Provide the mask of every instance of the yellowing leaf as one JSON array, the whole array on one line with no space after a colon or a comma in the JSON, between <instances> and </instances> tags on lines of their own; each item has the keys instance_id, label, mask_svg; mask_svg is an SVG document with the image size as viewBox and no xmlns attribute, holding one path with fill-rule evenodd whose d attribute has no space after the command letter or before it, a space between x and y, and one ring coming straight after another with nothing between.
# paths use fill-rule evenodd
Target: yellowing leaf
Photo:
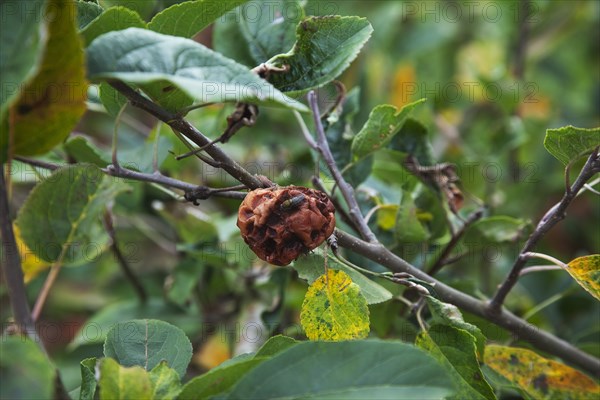
<instances>
[{"instance_id":1,"label":"yellowing leaf","mask_svg":"<svg viewBox=\"0 0 600 400\"><path fill-rule=\"evenodd\" d=\"M390 96L390 103L399 109L410 102L416 89L416 75L414 66L409 64L410 65L400 65L396 70L394 74L391 93Z\"/></svg>"},{"instance_id":2,"label":"yellowing leaf","mask_svg":"<svg viewBox=\"0 0 600 400\"><path fill-rule=\"evenodd\" d=\"M377 223L379 227L385 230L389 230L393 229L396 223L396 217L398 212L399 206L394 204L386 204L388 205L383 205L378 209L377 214Z\"/></svg>"},{"instance_id":3,"label":"yellowing leaf","mask_svg":"<svg viewBox=\"0 0 600 400\"><path fill-rule=\"evenodd\" d=\"M552 103L549 97L537 94L529 93L520 105L518 106L519 110L519 114L524 118L541 119L545 119L551 117L552 107Z\"/></svg>"},{"instance_id":4,"label":"yellowing leaf","mask_svg":"<svg viewBox=\"0 0 600 400\"><path fill-rule=\"evenodd\" d=\"M561 363L544 358L529 350L496 345L486 346L484 358L487 365L510 381L514 383L534 399L596 399L600 398L600 386L587 376L576 370Z\"/></svg>"},{"instance_id":5,"label":"yellowing leaf","mask_svg":"<svg viewBox=\"0 0 600 400\"><path fill-rule=\"evenodd\" d=\"M580 257L573 260L568 264L567 269L569 273L579 284L581 286L593 296L600 301L600 254L591 255Z\"/></svg>"},{"instance_id":6,"label":"yellowing leaf","mask_svg":"<svg viewBox=\"0 0 600 400\"><path fill-rule=\"evenodd\" d=\"M64 0L50 0L46 8L44 20L48 22L47 43L37 75L26 85L22 88L18 102L13 107L14 118L11 122L13 134L13 153L19 155L33 155L45 153L63 141L69 134L85 111L88 84L85 78L84 57L82 44L78 34L75 19L76 13L75 2Z\"/></svg>"},{"instance_id":7,"label":"yellowing leaf","mask_svg":"<svg viewBox=\"0 0 600 400\"><path fill-rule=\"evenodd\" d=\"M209 337L192 359L192 363L204 369L209 370L219 365L225 361L231 358L231 351L228 343L226 339L227 337L224 331L219 331Z\"/></svg>"},{"instance_id":8,"label":"yellowing leaf","mask_svg":"<svg viewBox=\"0 0 600 400\"><path fill-rule=\"evenodd\" d=\"M121 366L113 358L106 358L101 361L99 385L100 387L100 400L131 399L148 399L152 398L152 384L148 372L139 366L127 367Z\"/></svg>"},{"instance_id":9,"label":"yellowing leaf","mask_svg":"<svg viewBox=\"0 0 600 400\"><path fill-rule=\"evenodd\" d=\"M369 312L365 297L361 294L359 286L352 282L351 278L343 271L329 269L326 274L315 280L308 290L302 306L301 317L301 323L309 340L329 340L336 341L365 338L369 332Z\"/></svg>"},{"instance_id":10,"label":"yellowing leaf","mask_svg":"<svg viewBox=\"0 0 600 400\"><path fill-rule=\"evenodd\" d=\"M17 248L18 249L21 261L21 265L24 275L24 280L26 284L41 273L41 272L50 267L51 264L42 260L32 251L29 248L22 239L20 231L17 225L13 223L13 229L15 237Z\"/></svg>"}]
</instances>

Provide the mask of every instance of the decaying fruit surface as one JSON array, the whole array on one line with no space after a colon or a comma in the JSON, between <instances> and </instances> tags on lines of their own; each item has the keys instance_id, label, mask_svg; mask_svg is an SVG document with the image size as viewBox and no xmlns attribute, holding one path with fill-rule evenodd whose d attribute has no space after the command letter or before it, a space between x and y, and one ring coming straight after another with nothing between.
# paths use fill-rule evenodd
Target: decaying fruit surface
<instances>
[{"instance_id":1,"label":"decaying fruit surface","mask_svg":"<svg viewBox=\"0 0 600 400\"><path fill-rule=\"evenodd\" d=\"M245 241L259 258L272 264L283 266L288 264L299 256L317 247L332 234L335 227L334 206L326 194L320 191L298 186L288 186L253 190L246 196L239 209L237 224Z\"/></svg>"}]
</instances>

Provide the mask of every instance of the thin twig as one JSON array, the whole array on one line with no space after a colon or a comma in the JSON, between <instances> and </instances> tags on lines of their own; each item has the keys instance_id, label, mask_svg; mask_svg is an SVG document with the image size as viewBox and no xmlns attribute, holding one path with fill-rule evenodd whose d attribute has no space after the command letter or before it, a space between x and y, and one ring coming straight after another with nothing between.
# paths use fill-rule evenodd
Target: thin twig
<instances>
[{"instance_id":1,"label":"thin twig","mask_svg":"<svg viewBox=\"0 0 600 400\"><path fill-rule=\"evenodd\" d=\"M310 132L304 120L300 114L299 112L294 110L293 112L296 119L300 127L300 128L305 140L311 149L318 150L318 146Z\"/></svg>"},{"instance_id":2,"label":"thin twig","mask_svg":"<svg viewBox=\"0 0 600 400\"><path fill-rule=\"evenodd\" d=\"M600 159L598 153L597 147L589 157L576 180L571 187L570 191L566 192L560 202L553 206L542 218L534 231L529 237L527 241L521 250L509 274L502 283L489 304L489 313L500 313L502 305L506 297L518 280L521 271L525 265L527 258L524 254L529 252L536 246L538 242L552 227L566 216L566 210L586 182L590 180L595 173L600 172Z\"/></svg>"},{"instance_id":3,"label":"thin twig","mask_svg":"<svg viewBox=\"0 0 600 400\"><path fill-rule=\"evenodd\" d=\"M21 263L20 255L18 249L10 218L7 188L4 173L4 168L0 168L0 230L2 234L2 269L7 288L12 310L13 316L17 329L31 338L34 342L39 344L41 349L45 352L37 333L29 305L25 288L24 279Z\"/></svg>"},{"instance_id":4,"label":"thin twig","mask_svg":"<svg viewBox=\"0 0 600 400\"><path fill-rule=\"evenodd\" d=\"M209 196L236 199L244 199L247 193L236 191L246 186L236 186L232 188L213 188L205 186L201 186L195 185L163 175L157 172L151 174L143 173L125 168L120 166L115 168L112 164L105 168L101 168L101 171L111 176L138 181L152 183L181 190L185 192L201 191ZM62 167L62 165L18 156L14 159L32 166L51 170L55 170Z\"/></svg>"},{"instance_id":5,"label":"thin twig","mask_svg":"<svg viewBox=\"0 0 600 400\"><path fill-rule=\"evenodd\" d=\"M439 256L429 269L428 274L432 276L436 274L444 266L448 264L446 261L451 253L467 230L472 224L480 219L484 214L485 208L480 208L469 215L464 222L461 228L456 232L454 234Z\"/></svg>"},{"instance_id":6,"label":"thin twig","mask_svg":"<svg viewBox=\"0 0 600 400\"><path fill-rule=\"evenodd\" d=\"M50 268L50 271L39 293L33 308L32 317L36 322L40 316L48 296L53 285L57 278L60 271L62 267L62 257L64 257L64 251L66 247L65 245L62 250L58 260L53 263Z\"/></svg>"},{"instance_id":7,"label":"thin twig","mask_svg":"<svg viewBox=\"0 0 600 400\"><path fill-rule=\"evenodd\" d=\"M110 247L122 270L125 276L134 289L141 303L146 303L148 296L145 289L129 265L127 260L120 250L118 244L116 237L116 233L114 227L112 213L108 210L104 214L104 218L103 220L106 231L111 241Z\"/></svg>"},{"instance_id":8,"label":"thin twig","mask_svg":"<svg viewBox=\"0 0 600 400\"><path fill-rule=\"evenodd\" d=\"M338 168L329 147L320 117L320 113L316 95L314 91L308 92L308 99L313 115L317 136L318 151L323 157L329 169L338 185L347 204L349 209L349 214L358 229L362 237L369 242L375 242L376 238L364 219L354 195L354 190L351 185L346 182Z\"/></svg>"}]
</instances>

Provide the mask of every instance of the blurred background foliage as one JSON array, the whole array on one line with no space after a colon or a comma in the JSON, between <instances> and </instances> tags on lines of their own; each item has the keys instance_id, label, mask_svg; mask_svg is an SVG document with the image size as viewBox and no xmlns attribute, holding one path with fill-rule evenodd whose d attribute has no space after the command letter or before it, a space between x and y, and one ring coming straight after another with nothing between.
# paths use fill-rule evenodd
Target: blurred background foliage
<instances>
[{"instance_id":1,"label":"blurred background foliage","mask_svg":"<svg viewBox=\"0 0 600 400\"><path fill-rule=\"evenodd\" d=\"M327 134L340 148L339 159L349 156L343 150L344 141L360 130L374 106L386 103L399 107L424 97L428 101L414 110L410 126L385 150L348 171L365 213L379 205L369 221L382 241L420 268L430 265L450 237L447 220L458 225L437 193L421 184L403 168L400 155L411 149L422 153L421 164L447 162L455 164L466 200L460 215L465 216L485 203L487 216L508 216L472 227L453 253L463 257L444 268L438 276L459 289L480 297L490 296L507 272L531 228L564 193L564 167L543 148L544 130L569 125L590 128L600 125L600 2L590 1L487 2L339 1L307 1L306 15L342 14L368 17L375 32L359 56L340 79L349 92L339 126L332 125ZM293 269L268 266L256 258L243 242L235 225L238 200L209 199L196 206L180 201L173 193L148 184L129 182L130 192L120 195L113 208L119 246L151 298L141 306L110 251L91 255L86 265L64 269L49 298L43 317L43 336L60 367L69 390L79 384L79 360L101 354L102 335L114 321L146 317L162 319L180 327L191 337L195 351L192 374L209 369L235 354L253 350L270 335L278 333L304 338L299 322L299 310L307 287ZM589 352L600 357L600 306L562 270L524 276L508 299L508 308ZM256 126L245 128L221 148L250 171L264 175L281 185L310 185L316 164L290 111L262 108ZM151 173L153 142L159 134L159 159L163 173L191 182L220 188L236 183L224 173L191 157L177 162L174 156L188 151L169 130L144 113L128 107L119 127L119 157L122 163ZM588 191L573 202L566 218L543 240L538 250L567 262L582 255L600 252L600 201ZM400 338L413 341L418 329L409 309L399 301L371 306L372 336ZM74 133L89 139L108 155L115 118L104 112L95 87L89 90L89 110ZM223 130L233 105L216 105L192 111L187 118L205 134L215 139ZM13 201L20 205L40 173L16 162L13 167ZM212 27L195 37L200 42L218 50L232 45L232 57L246 58L233 38ZM175 1L103 0L102 6L124 5L136 10L146 20ZM465 316L480 326L489 339L508 342L512 339L505 331L473 316ZM329 85L318 92L324 109L334 101L335 91ZM73 156L65 145L47 156L48 160L63 161ZM40 289L46 272L28 282L32 302ZM2 288L2 320L9 314L6 291ZM353 261L366 268L382 268L354 256ZM333 182L321 171L326 187ZM402 289L387 285L396 295ZM23 262L36 263L31 254ZM574 177L581 163L572 168Z\"/></svg>"}]
</instances>

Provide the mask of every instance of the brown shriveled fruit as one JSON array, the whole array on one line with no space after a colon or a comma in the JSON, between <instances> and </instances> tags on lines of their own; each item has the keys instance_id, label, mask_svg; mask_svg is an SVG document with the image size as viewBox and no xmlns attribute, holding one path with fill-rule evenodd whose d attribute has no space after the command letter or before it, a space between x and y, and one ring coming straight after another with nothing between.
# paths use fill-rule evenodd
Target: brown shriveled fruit
<instances>
[{"instance_id":1,"label":"brown shriveled fruit","mask_svg":"<svg viewBox=\"0 0 600 400\"><path fill-rule=\"evenodd\" d=\"M248 193L239 208L237 224L245 241L259 258L272 264L283 266L288 264L301 255L317 247L332 234L335 227L334 206L326 194L320 191L298 186L290 186L254 190Z\"/></svg>"}]
</instances>

